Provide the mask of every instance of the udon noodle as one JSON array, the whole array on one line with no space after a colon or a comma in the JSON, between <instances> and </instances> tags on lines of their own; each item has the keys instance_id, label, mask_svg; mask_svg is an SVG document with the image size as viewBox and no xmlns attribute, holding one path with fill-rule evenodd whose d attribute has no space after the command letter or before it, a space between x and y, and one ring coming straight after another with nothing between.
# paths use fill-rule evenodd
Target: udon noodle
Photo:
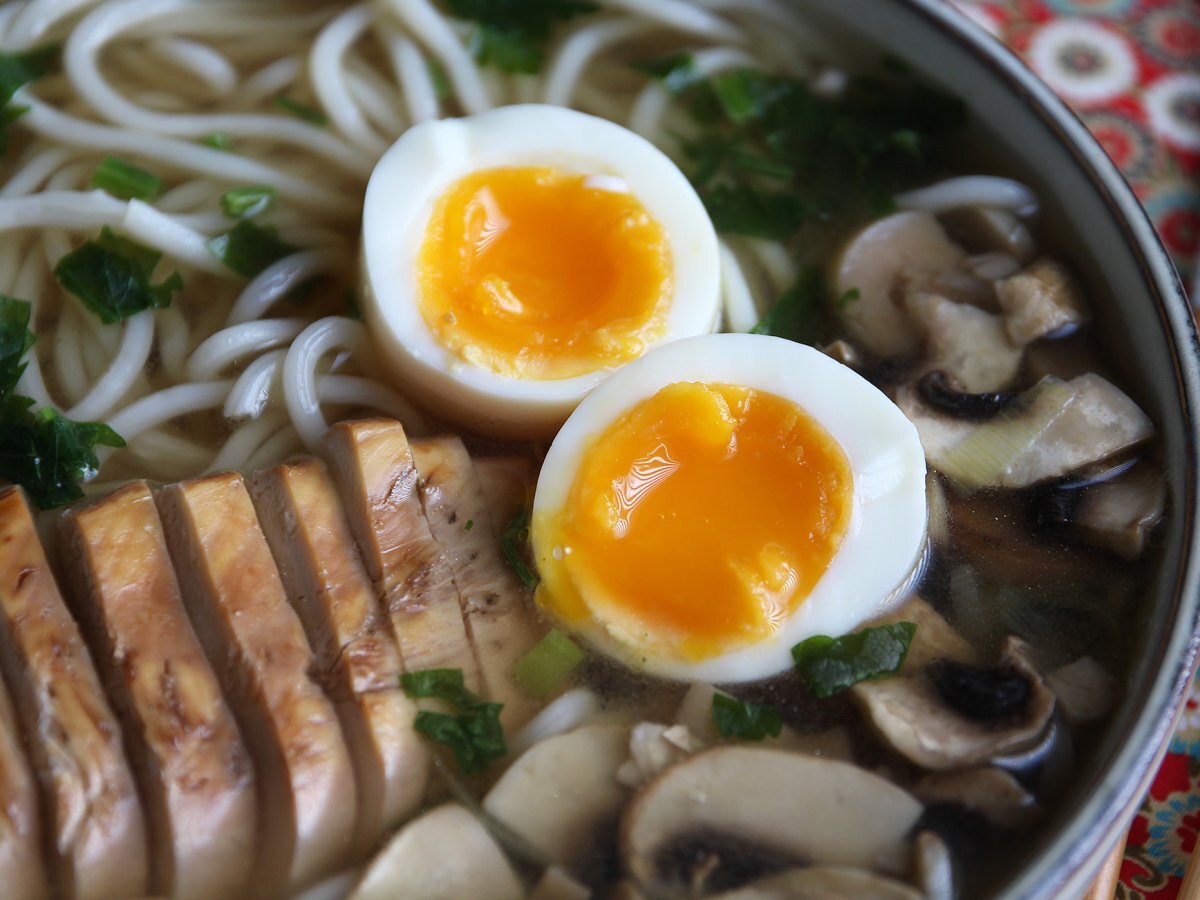
<instances>
[{"instance_id":1,"label":"udon noodle","mask_svg":"<svg viewBox=\"0 0 1200 900\"><path fill-rule=\"evenodd\" d=\"M20 89L13 102L29 107L14 130L0 195L0 292L31 301L37 341L18 390L76 420L106 422L129 442L109 455L90 494L134 473L168 480L223 467L251 467L316 443L330 420L364 407L398 417L415 434L425 428L422 415L398 386L381 380L363 324L343 315L355 280L361 198L374 161L408 126L430 119L531 100L574 107L621 122L674 152L672 135L686 132L689 123L662 85L629 66L630 59L687 49L703 75L752 65L811 80L821 90L837 91L847 63L835 44L817 37L789 4L767 0L605 0L599 12L564 23L540 74L510 74L476 63L466 23L446 17L428 0L393 0L349 5L195 0L121 0L107 3L37 0L0 9L0 48L15 52L61 41L63 71ZM179 269L186 287L170 306L105 326L65 294L50 274L59 259L104 225L163 253L162 270ZM240 185L270 185L279 197L266 219L295 251L247 281L225 268L205 245L232 224L217 207L222 193ZM728 237L721 246L726 327L746 331L797 275L793 255L777 242ZM974 201L1027 213L1037 207L1029 189L1002 179L968 177L900 196L899 205L929 208ZM90 175L109 154L129 158L164 178L166 189L153 203L119 199L89 187ZM316 124L282 110L280 97L310 109ZM214 134L228 140L228 150L209 146Z\"/></svg>"}]
</instances>

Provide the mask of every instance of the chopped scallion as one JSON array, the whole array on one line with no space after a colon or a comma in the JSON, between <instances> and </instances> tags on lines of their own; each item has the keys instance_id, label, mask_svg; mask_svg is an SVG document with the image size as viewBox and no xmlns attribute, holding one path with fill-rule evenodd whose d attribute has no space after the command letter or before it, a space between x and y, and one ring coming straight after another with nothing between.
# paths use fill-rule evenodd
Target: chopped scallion
<instances>
[{"instance_id":1,"label":"chopped scallion","mask_svg":"<svg viewBox=\"0 0 1200 900\"><path fill-rule=\"evenodd\" d=\"M527 694L535 698L547 697L561 689L584 657L583 651L559 629L552 630L517 662L513 670L514 678Z\"/></svg>"},{"instance_id":2,"label":"chopped scallion","mask_svg":"<svg viewBox=\"0 0 1200 900\"><path fill-rule=\"evenodd\" d=\"M233 219L251 218L264 212L273 205L277 193L274 187L263 185L253 185L230 190L223 194L220 200L222 210L225 215Z\"/></svg>"},{"instance_id":3,"label":"chopped scallion","mask_svg":"<svg viewBox=\"0 0 1200 900\"><path fill-rule=\"evenodd\" d=\"M329 119L322 111L281 94L275 96L274 101L277 106L286 112L297 118L314 125L324 127L329 124Z\"/></svg>"},{"instance_id":4,"label":"chopped scallion","mask_svg":"<svg viewBox=\"0 0 1200 900\"><path fill-rule=\"evenodd\" d=\"M159 177L143 168L118 157L109 155L105 157L91 177L91 186L122 199L150 200L158 196L163 190L163 182Z\"/></svg>"}]
</instances>

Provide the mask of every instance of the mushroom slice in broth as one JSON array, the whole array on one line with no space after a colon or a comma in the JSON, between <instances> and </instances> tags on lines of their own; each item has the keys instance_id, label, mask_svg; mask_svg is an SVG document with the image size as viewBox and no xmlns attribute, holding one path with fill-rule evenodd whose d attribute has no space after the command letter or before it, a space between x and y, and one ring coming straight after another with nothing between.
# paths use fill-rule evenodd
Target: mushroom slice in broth
<instances>
[{"instance_id":1,"label":"mushroom slice in broth","mask_svg":"<svg viewBox=\"0 0 1200 900\"><path fill-rule=\"evenodd\" d=\"M744 746L724 746L696 754L670 768L636 795L622 819L620 853L625 868L648 894L665 893L700 880L713 887L732 886L758 873L804 863L862 868L891 873L905 872L910 858L909 832L922 813L922 804L895 784L850 764L775 750ZM721 846L716 863L702 861L697 872L695 847Z\"/></svg>"},{"instance_id":2,"label":"mushroom slice in broth","mask_svg":"<svg viewBox=\"0 0 1200 900\"><path fill-rule=\"evenodd\" d=\"M852 687L852 694L883 739L907 759L927 769L946 770L975 765L1006 752L1022 749L1039 739L1054 709L1054 697L1026 657L1027 646L1016 637L1007 638L997 669L979 669L948 660L933 660L923 670L874 682L864 682Z\"/></svg>"},{"instance_id":3,"label":"mushroom slice in broth","mask_svg":"<svg viewBox=\"0 0 1200 900\"><path fill-rule=\"evenodd\" d=\"M1018 828L1029 824L1041 814L1042 810L1032 794L1009 772L994 765L950 771L929 773L920 779L912 788L914 794L928 804L954 804L980 814L993 824L1003 828Z\"/></svg>"}]
</instances>

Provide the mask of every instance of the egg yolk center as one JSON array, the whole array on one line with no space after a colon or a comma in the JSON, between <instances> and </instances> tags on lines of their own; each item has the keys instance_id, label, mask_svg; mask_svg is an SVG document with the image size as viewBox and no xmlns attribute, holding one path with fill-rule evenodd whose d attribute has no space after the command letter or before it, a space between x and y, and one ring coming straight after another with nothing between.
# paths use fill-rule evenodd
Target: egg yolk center
<instances>
[{"instance_id":1,"label":"egg yolk center","mask_svg":"<svg viewBox=\"0 0 1200 900\"><path fill-rule=\"evenodd\" d=\"M851 518L853 477L844 451L819 423L791 401L768 392L725 384L675 383L636 405L606 430L586 449L554 536L553 566L565 570L545 580L538 597L568 621L590 616L603 620L616 637L659 638L683 659L700 660L770 636L799 607L836 555Z\"/></svg>"},{"instance_id":2,"label":"egg yolk center","mask_svg":"<svg viewBox=\"0 0 1200 900\"><path fill-rule=\"evenodd\" d=\"M617 178L570 173L543 167L507 167L478 171L456 182L437 199L418 255L418 305L426 323L443 346L470 362L505 376L538 379L565 379L638 358L663 332L673 289L671 253L665 230Z\"/></svg>"}]
</instances>

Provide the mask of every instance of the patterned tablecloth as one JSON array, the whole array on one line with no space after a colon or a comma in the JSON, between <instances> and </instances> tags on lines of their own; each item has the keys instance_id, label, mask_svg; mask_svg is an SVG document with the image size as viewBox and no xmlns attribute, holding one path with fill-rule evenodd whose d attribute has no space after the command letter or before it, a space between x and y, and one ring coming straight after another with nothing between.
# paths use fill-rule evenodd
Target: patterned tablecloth
<instances>
[{"instance_id":1,"label":"patterned tablecloth","mask_svg":"<svg viewBox=\"0 0 1200 900\"><path fill-rule=\"evenodd\" d=\"M1149 212L1191 292L1193 303L1200 305L1200 0L955 0L960 8L1018 53L1080 115L1124 173ZM1177 897L1190 854L1200 838L1200 694L1196 686L1162 766L1130 829L1116 897L1122 900L1172 900Z\"/></svg>"}]
</instances>

